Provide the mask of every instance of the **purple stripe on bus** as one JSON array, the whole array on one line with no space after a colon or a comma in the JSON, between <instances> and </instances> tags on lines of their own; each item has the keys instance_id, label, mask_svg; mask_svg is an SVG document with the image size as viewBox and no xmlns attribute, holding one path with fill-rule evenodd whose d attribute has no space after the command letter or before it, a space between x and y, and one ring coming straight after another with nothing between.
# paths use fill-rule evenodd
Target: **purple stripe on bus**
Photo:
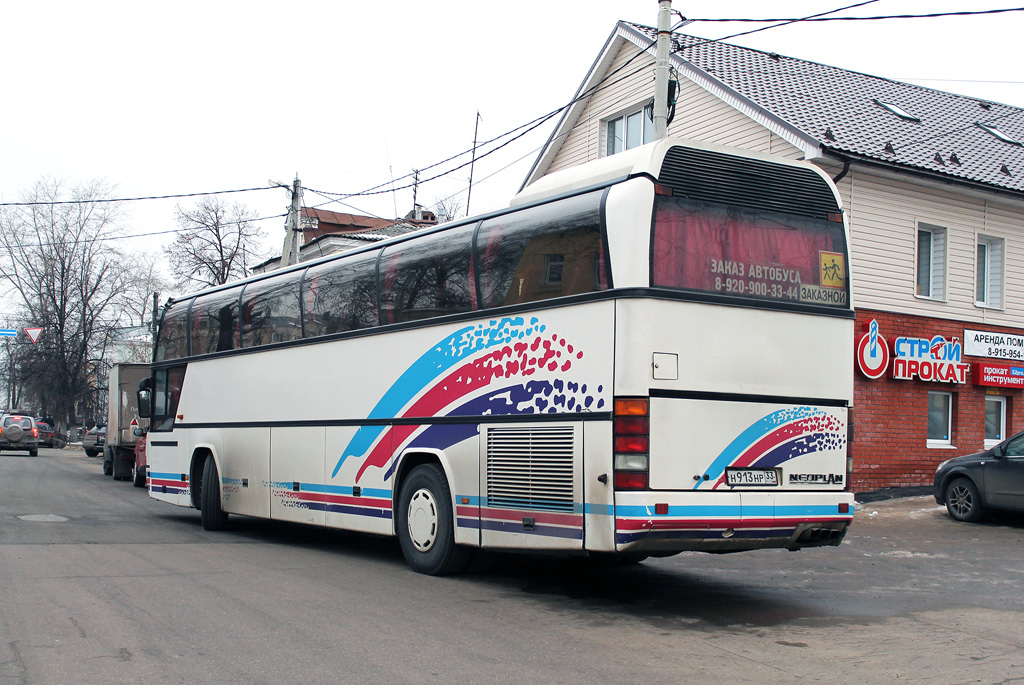
<instances>
[{"instance_id":1,"label":"purple stripe on bus","mask_svg":"<svg viewBox=\"0 0 1024 685\"><path fill-rule=\"evenodd\" d=\"M519 521L513 522L509 522L486 520L481 520L481 528L488 530L503 532L509 532L527 535L535 535L573 539L583 539L583 532L581 528L565 528L550 526L537 526L532 530L524 530L523 524Z\"/></svg>"}]
</instances>

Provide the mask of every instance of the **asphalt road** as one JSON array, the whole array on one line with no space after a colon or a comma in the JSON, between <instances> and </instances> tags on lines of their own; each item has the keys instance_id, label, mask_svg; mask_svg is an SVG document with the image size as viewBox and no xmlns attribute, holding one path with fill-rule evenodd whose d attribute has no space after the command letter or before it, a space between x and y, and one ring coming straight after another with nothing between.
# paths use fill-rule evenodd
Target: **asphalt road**
<instances>
[{"instance_id":1,"label":"asphalt road","mask_svg":"<svg viewBox=\"0 0 1024 685\"><path fill-rule=\"evenodd\" d=\"M930 498L918 497L859 506L853 530L841 547L798 552L768 551L722 556L687 554L622 568L598 569L564 560L504 556L490 572L449 578L426 577L408 571L394 540L232 517L231 531L205 533L197 513L150 500L144 491L101 475L101 462L74 451L42 450L38 458L0 453L0 685L31 683L507 683L580 683L999 682L1024 679L1023 520L1006 517L975 525L954 523Z\"/></svg>"}]
</instances>

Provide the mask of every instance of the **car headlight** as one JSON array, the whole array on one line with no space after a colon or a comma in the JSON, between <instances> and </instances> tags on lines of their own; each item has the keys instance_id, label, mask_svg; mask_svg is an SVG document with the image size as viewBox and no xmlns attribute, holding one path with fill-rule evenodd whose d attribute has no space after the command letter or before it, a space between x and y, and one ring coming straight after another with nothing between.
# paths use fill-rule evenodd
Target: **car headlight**
<instances>
[{"instance_id":1,"label":"car headlight","mask_svg":"<svg viewBox=\"0 0 1024 685\"><path fill-rule=\"evenodd\" d=\"M941 470L948 464L950 460L948 460L941 462L936 468L936 472L940 471Z\"/></svg>"}]
</instances>

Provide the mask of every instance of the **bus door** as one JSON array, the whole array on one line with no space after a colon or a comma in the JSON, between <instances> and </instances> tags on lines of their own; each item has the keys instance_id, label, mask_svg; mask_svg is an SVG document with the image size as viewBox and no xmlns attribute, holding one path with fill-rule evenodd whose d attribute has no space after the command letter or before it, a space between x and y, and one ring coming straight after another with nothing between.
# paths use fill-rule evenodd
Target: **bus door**
<instances>
[{"instance_id":1,"label":"bus door","mask_svg":"<svg viewBox=\"0 0 1024 685\"><path fill-rule=\"evenodd\" d=\"M485 547L511 547L527 549L583 549L582 422L561 423L506 423L481 426L481 505L480 510L481 544Z\"/></svg>"},{"instance_id":2,"label":"bus door","mask_svg":"<svg viewBox=\"0 0 1024 685\"><path fill-rule=\"evenodd\" d=\"M148 487L153 498L183 506L191 506L191 492L189 479L190 447L188 431L176 427L177 412L186 370L185 365L156 369L153 374L153 414L151 418L151 428L147 436Z\"/></svg>"}]
</instances>

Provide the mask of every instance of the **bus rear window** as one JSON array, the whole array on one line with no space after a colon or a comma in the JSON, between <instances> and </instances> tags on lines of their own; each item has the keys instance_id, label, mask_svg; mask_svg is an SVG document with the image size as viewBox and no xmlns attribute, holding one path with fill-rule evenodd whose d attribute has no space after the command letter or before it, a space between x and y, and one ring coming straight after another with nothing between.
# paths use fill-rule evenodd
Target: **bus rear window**
<instances>
[{"instance_id":1,"label":"bus rear window","mask_svg":"<svg viewBox=\"0 0 1024 685\"><path fill-rule=\"evenodd\" d=\"M788 302L848 308L848 261L843 224L826 220L697 202L674 197L658 197L656 202L652 254L652 286L758 300Z\"/></svg>"}]
</instances>

